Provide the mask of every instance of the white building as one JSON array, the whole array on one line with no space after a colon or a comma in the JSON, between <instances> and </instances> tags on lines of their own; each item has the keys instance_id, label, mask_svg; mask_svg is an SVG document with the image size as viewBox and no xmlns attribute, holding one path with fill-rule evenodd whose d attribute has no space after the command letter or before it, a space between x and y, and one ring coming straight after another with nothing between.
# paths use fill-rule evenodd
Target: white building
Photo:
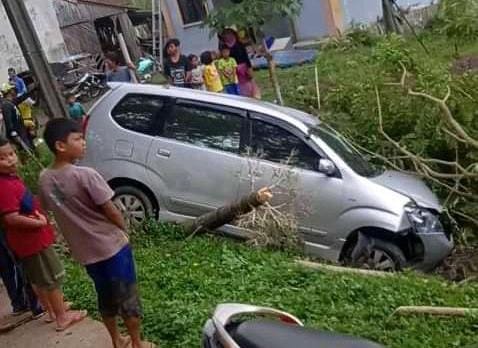
<instances>
[{"instance_id":1,"label":"white building","mask_svg":"<svg viewBox=\"0 0 478 348\"><path fill-rule=\"evenodd\" d=\"M52 0L18 0L24 1L27 7L35 28L47 57L50 62L56 62L62 60L66 55L66 48L54 8ZM7 70L10 66L20 71L27 70L28 68L17 40L4 8L0 3L0 23L3 23L0 27L0 84L8 81Z\"/></svg>"}]
</instances>

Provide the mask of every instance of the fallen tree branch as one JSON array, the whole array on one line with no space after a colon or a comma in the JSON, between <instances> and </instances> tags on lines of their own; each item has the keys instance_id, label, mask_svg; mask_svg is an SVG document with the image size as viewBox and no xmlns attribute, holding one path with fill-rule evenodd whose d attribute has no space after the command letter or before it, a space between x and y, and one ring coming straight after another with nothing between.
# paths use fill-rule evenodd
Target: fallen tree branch
<instances>
[{"instance_id":1,"label":"fallen tree branch","mask_svg":"<svg viewBox=\"0 0 478 348\"><path fill-rule=\"evenodd\" d=\"M395 275L395 273L378 271L374 270L370 270L355 268L336 266L320 263L313 262L304 260L296 260L295 263L301 266L318 270L333 272L340 273L346 273L357 274L366 276L383 277L389 277Z\"/></svg>"},{"instance_id":2,"label":"fallen tree branch","mask_svg":"<svg viewBox=\"0 0 478 348\"><path fill-rule=\"evenodd\" d=\"M185 224L185 231L190 234L187 238L188 240L197 234L213 230L231 222L238 217L248 213L260 206L266 203L272 199L272 194L269 188L265 187L242 198L239 201L232 204L221 207L209 213L202 215L194 220L190 223Z\"/></svg>"},{"instance_id":3,"label":"fallen tree branch","mask_svg":"<svg viewBox=\"0 0 478 348\"><path fill-rule=\"evenodd\" d=\"M478 315L478 308L471 308L449 307L445 307L423 306L401 306L396 309L390 316L399 315L412 315L421 314L441 316L457 316Z\"/></svg>"}]
</instances>

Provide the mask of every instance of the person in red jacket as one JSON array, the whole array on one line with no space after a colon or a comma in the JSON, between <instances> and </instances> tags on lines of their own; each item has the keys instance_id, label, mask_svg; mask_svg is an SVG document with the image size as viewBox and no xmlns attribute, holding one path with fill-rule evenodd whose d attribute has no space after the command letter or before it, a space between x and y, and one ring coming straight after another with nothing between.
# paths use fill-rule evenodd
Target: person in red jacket
<instances>
[{"instance_id":1,"label":"person in red jacket","mask_svg":"<svg viewBox=\"0 0 478 348\"><path fill-rule=\"evenodd\" d=\"M22 264L26 275L43 307L47 310L51 321L56 321L56 331L62 331L86 317L86 311L68 311L61 288L61 282L65 274L62 264L53 247L55 237L54 232L46 217L42 212L37 200L17 175L18 158L14 148L7 139L0 139L0 186L3 192L0 196L0 220L5 229L7 244Z\"/></svg>"}]
</instances>

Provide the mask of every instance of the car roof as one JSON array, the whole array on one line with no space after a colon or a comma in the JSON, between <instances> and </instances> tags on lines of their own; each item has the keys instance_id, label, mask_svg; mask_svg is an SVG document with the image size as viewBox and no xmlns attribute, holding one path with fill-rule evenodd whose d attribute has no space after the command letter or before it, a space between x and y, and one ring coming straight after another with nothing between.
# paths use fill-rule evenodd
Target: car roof
<instances>
[{"instance_id":1,"label":"car roof","mask_svg":"<svg viewBox=\"0 0 478 348\"><path fill-rule=\"evenodd\" d=\"M308 133L309 129L320 124L319 118L306 113L299 110L270 103L250 98L219 93L215 93L192 89L167 86L165 85L139 84L125 83L107 83L111 89L129 93L141 93L159 95L175 98L180 98L195 101L221 105L260 113L274 117L293 125L300 129L305 133Z\"/></svg>"}]
</instances>

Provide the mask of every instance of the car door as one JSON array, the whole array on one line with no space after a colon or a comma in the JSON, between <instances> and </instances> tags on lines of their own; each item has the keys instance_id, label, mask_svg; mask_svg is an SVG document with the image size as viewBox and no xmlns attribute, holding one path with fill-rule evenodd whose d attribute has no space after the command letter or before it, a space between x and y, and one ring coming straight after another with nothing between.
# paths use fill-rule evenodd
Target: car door
<instances>
[{"instance_id":1,"label":"car door","mask_svg":"<svg viewBox=\"0 0 478 348\"><path fill-rule=\"evenodd\" d=\"M246 114L239 110L206 103L183 100L177 100L165 122L160 135L153 142L148 163L152 171L162 180L165 190L162 194L166 196L167 207L170 212L190 216L196 216L233 201L237 198L241 171L247 160L240 156L241 144L241 134L246 122Z\"/></svg>"},{"instance_id":2,"label":"car door","mask_svg":"<svg viewBox=\"0 0 478 348\"><path fill-rule=\"evenodd\" d=\"M318 244L329 245L335 241L333 234L336 221L341 211L343 196L343 189L342 180L339 176L331 177L321 173L316 169L321 156L321 151L298 130L286 123L282 123L265 115L251 113L248 130L251 138L248 143L248 165L243 172L240 190L244 193L253 188L258 188L272 185L276 196L274 204L280 205L292 201L298 219L300 232L304 235L305 239Z\"/></svg>"}]
</instances>

